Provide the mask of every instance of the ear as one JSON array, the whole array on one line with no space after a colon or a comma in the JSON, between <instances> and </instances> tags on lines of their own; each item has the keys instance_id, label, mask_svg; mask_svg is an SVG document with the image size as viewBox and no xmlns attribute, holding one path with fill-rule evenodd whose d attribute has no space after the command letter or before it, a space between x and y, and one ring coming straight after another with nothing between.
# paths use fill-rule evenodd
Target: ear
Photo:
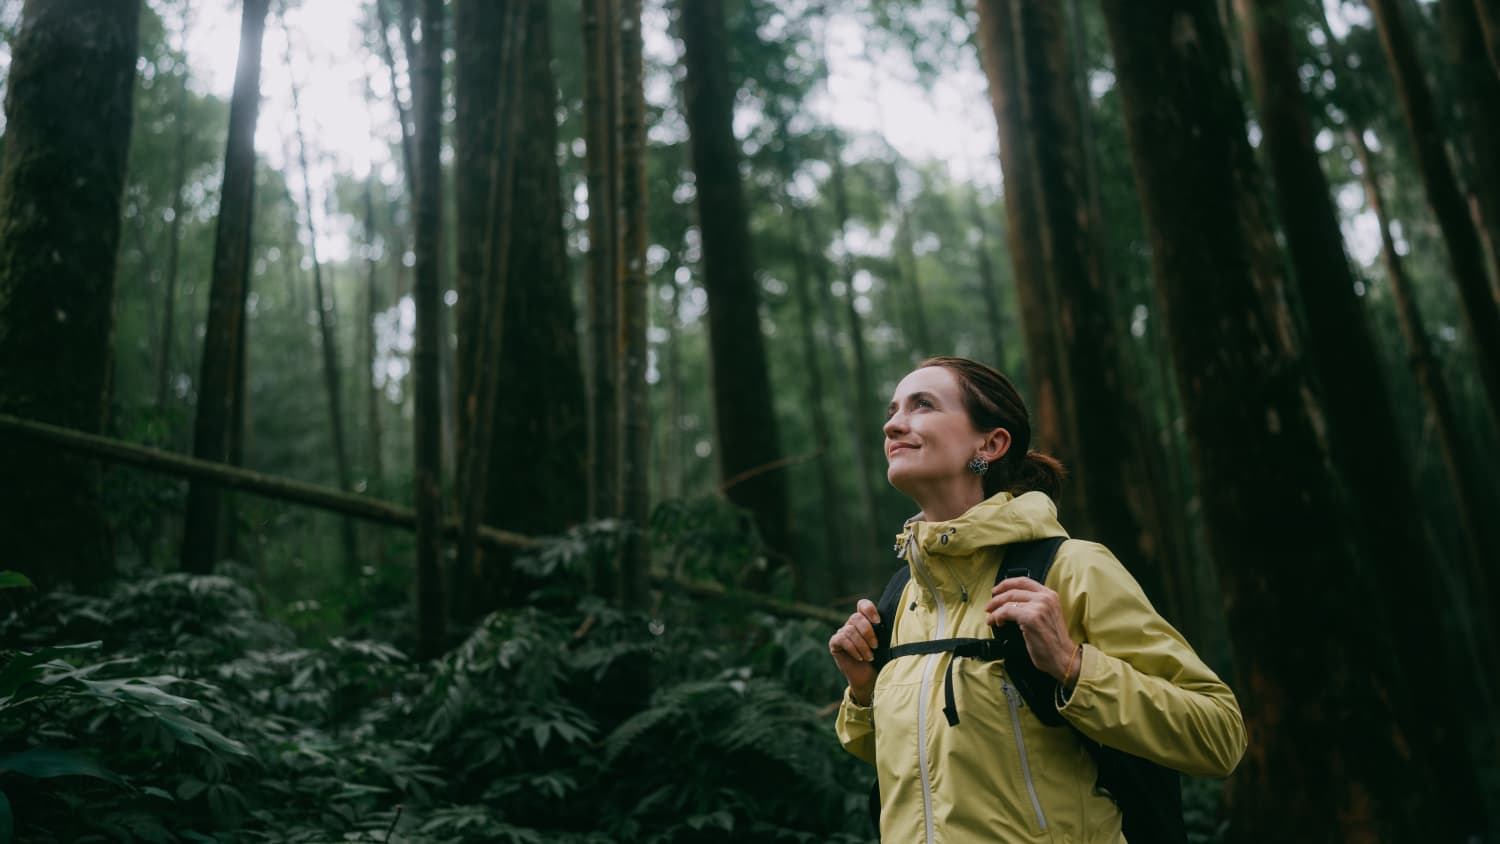
<instances>
[{"instance_id":1,"label":"ear","mask_svg":"<svg viewBox=\"0 0 1500 844\"><path fill-rule=\"evenodd\" d=\"M997 428L987 433L981 445L979 455L992 464L997 462L1009 451L1011 444L1011 436L1005 428Z\"/></svg>"}]
</instances>

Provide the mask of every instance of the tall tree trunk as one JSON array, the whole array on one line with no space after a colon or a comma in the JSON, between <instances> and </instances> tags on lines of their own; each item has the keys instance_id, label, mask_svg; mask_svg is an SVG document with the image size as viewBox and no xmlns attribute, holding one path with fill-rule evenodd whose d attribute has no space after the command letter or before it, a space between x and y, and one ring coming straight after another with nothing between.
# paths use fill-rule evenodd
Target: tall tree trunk
<instances>
[{"instance_id":1,"label":"tall tree trunk","mask_svg":"<svg viewBox=\"0 0 1500 844\"><path fill-rule=\"evenodd\" d=\"M365 177L362 193L365 257L367 271L365 313L363 322L364 356L361 369L366 401L366 417L368 460L371 487L377 498L386 495L383 453L383 439L381 409L384 402L382 390L375 377L377 354L376 319L384 307L380 293L379 261L377 257L377 244L378 240L372 183L375 174L371 173ZM386 544L378 534L366 533L367 546L374 550L374 564L377 570L383 570L386 561L385 552Z\"/></svg>"},{"instance_id":2,"label":"tall tree trunk","mask_svg":"<svg viewBox=\"0 0 1500 844\"><path fill-rule=\"evenodd\" d=\"M860 506L865 523L860 535L872 550L880 548L891 526L882 523L875 501L874 492L881 479L875 460L874 449L879 446L879 438L858 435L873 420L879 420L878 410L879 402L873 390L862 318L856 306L854 263L847 236L850 212L845 173L838 145L830 153L832 192L840 246L840 267L844 289L844 313L851 351L853 371L852 378L840 378L840 382L853 384L852 402L846 395L845 404L849 411L848 429L851 433L850 442ZM835 322L832 314L825 314L831 328ZM829 285L823 284L823 294L830 296Z\"/></svg>"},{"instance_id":3,"label":"tall tree trunk","mask_svg":"<svg viewBox=\"0 0 1500 844\"><path fill-rule=\"evenodd\" d=\"M440 390L440 348L441 268L442 186L440 161L442 66L445 24L442 0L422 0L422 41L416 70L415 179L416 270L413 296L416 311L414 449L414 492L418 523L416 549L418 656L423 659L435 658L443 650L445 605L441 570L442 467L442 410Z\"/></svg>"},{"instance_id":4,"label":"tall tree trunk","mask_svg":"<svg viewBox=\"0 0 1500 844\"><path fill-rule=\"evenodd\" d=\"M612 37L619 39L622 72L620 77L621 263L622 273L618 303L619 322L616 349L618 396L616 429L618 433L617 512L631 527L621 553L620 585L618 590L623 606L638 606L645 600L649 559L645 539L650 517L650 413L646 377L649 280L646 271L646 252L648 237L646 159L646 138L641 0L622 0L619 29Z\"/></svg>"},{"instance_id":5,"label":"tall tree trunk","mask_svg":"<svg viewBox=\"0 0 1500 844\"><path fill-rule=\"evenodd\" d=\"M899 286L905 289L911 300L902 304L901 311L909 314L912 325L912 337L916 346L911 350L912 356L918 360L937 353L933 343L921 290L920 273L917 262L911 213L900 197L900 179L895 160L887 161L886 172L887 185L896 215L896 227L895 244L898 255L893 255L892 263Z\"/></svg>"},{"instance_id":6,"label":"tall tree trunk","mask_svg":"<svg viewBox=\"0 0 1500 844\"><path fill-rule=\"evenodd\" d=\"M663 499L679 498L685 494L683 437L682 432L683 402L683 378L681 358L682 341L680 319L681 298L675 270L682 265L679 253L673 250L669 261L664 265L661 280L667 291L666 303L667 317L664 324L667 334L665 346L665 376L667 392L667 424L663 433L663 462L659 476Z\"/></svg>"},{"instance_id":7,"label":"tall tree trunk","mask_svg":"<svg viewBox=\"0 0 1500 844\"><path fill-rule=\"evenodd\" d=\"M1115 58L1128 140L1152 252L1152 263L1184 405L1210 543L1224 589L1250 746L1236 781L1231 834L1236 841L1455 840L1432 772L1397 749L1412 746L1412 725L1428 714L1410 709L1404 690L1411 681L1386 659L1391 637L1375 612L1378 589L1391 587L1368 580L1330 484L1301 367L1281 334L1281 306L1273 296L1278 251L1263 208L1258 211L1259 178L1245 132L1244 114L1231 79L1225 41L1210 0L1182 0L1150 4L1105 0L1103 7Z\"/></svg>"},{"instance_id":8,"label":"tall tree trunk","mask_svg":"<svg viewBox=\"0 0 1500 844\"><path fill-rule=\"evenodd\" d=\"M1455 92L1461 115L1460 124L1468 186L1478 212L1476 221L1488 259L1492 282L1500 282L1500 157L1495 152L1500 149L1500 76L1490 64L1479 19L1470 0L1439 0L1438 9L1448 62L1455 70Z\"/></svg>"},{"instance_id":9,"label":"tall tree trunk","mask_svg":"<svg viewBox=\"0 0 1500 844\"><path fill-rule=\"evenodd\" d=\"M1500 428L1500 311L1487 277L1479 237L1451 166L1414 43L1406 27L1398 0L1368 0L1395 84L1421 178L1447 248L1450 265L1460 293L1464 316L1477 360L1479 372L1494 423ZM1493 156L1493 149L1483 152Z\"/></svg>"},{"instance_id":10,"label":"tall tree trunk","mask_svg":"<svg viewBox=\"0 0 1500 844\"><path fill-rule=\"evenodd\" d=\"M707 294L713 383L718 431L717 455L721 476L729 482L755 470L728 489L728 498L753 513L766 544L775 551L786 553L788 535L787 484L784 470L766 468L782 457L767 362L760 325L759 292L747 214L739 174L740 149L731 124L736 87L729 77L728 52L722 0L685 0L679 4L680 31L684 47L684 98L696 184L699 228L702 234L703 272ZM757 574L752 584L765 587L770 581Z\"/></svg>"},{"instance_id":11,"label":"tall tree trunk","mask_svg":"<svg viewBox=\"0 0 1500 844\"><path fill-rule=\"evenodd\" d=\"M611 354L615 333L618 235L617 226L618 165L612 154L616 108L609 81L617 71L612 10L619 0L582 0L581 16L584 53L584 122L587 148L586 173L588 212L588 253L589 397L590 417L588 451L591 473L588 489L589 518L599 519L615 515L615 468L617 460L613 421L616 402L615 367ZM605 591L614 577L606 559L599 558L593 576L596 590Z\"/></svg>"},{"instance_id":12,"label":"tall tree trunk","mask_svg":"<svg viewBox=\"0 0 1500 844\"><path fill-rule=\"evenodd\" d=\"M388 71L391 88L391 98L396 110L401 136L400 146L403 168L403 175L410 196L415 196L414 178L415 173L413 133L406 107L400 97L399 75L396 60L389 36L389 31L392 26L386 0L375 0L382 55ZM415 62L415 54L408 53L408 62Z\"/></svg>"},{"instance_id":13,"label":"tall tree trunk","mask_svg":"<svg viewBox=\"0 0 1500 844\"><path fill-rule=\"evenodd\" d=\"M303 206L306 217L306 231L314 285L314 302L319 331L325 392L327 396L335 470L339 489L352 492L352 478L347 455L340 370L331 287L325 292L323 269L319 256L305 134L302 127L298 84L293 76L291 83L291 95L298 162L302 172ZM344 553L345 574L351 581L357 576L359 556L353 519L344 519L339 527ZM286 61L289 75L294 68L289 31L286 46Z\"/></svg>"},{"instance_id":14,"label":"tall tree trunk","mask_svg":"<svg viewBox=\"0 0 1500 844\"><path fill-rule=\"evenodd\" d=\"M1247 63L1288 250L1308 325L1307 348L1319 382L1320 406L1325 410L1333 458L1358 514L1368 572L1383 584L1407 580L1411 561L1428 555L1419 518L1390 518L1391 501L1419 500L1371 334L1343 246L1342 232L1315 146L1308 104L1302 95L1298 57L1290 33L1291 7L1285 0L1235 0ZM1433 766L1450 798L1449 814L1464 817L1474 830L1480 823L1479 795L1456 702L1463 697L1449 680L1456 672L1437 671L1424 697L1432 715L1409 724L1419 748L1436 754ZM1381 592L1389 616L1441 617L1443 611L1438 578L1422 578L1400 589ZM1421 676L1453 648L1415 637L1397 636L1395 655L1409 677Z\"/></svg>"},{"instance_id":15,"label":"tall tree trunk","mask_svg":"<svg viewBox=\"0 0 1500 844\"><path fill-rule=\"evenodd\" d=\"M1455 408L1423 322L1414 291L1391 235L1391 223L1379 186L1372 155L1357 122L1348 134L1361 165L1361 176L1368 205L1378 218L1382 248L1382 258L1391 287L1401 330L1407 346L1409 360L1428 409L1433 418L1443 462L1457 507L1459 524L1463 536L1467 579L1473 588L1470 597L1477 609L1473 616L1482 627L1492 654L1500 637L1500 578L1487 570L1496 556L1486 540L1483 526L1482 485L1474 470L1478 464L1464 448Z\"/></svg>"},{"instance_id":16,"label":"tall tree trunk","mask_svg":"<svg viewBox=\"0 0 1500 844\"><path fill-rule=\"evenodd\" d=\"M1479 20L1487 53L1494 72L1500 77L1500 0L1473 0L1476 14Z\"/></svg>"},{"instance_id":17,"label":"tall tree trunk","mask_svg":"<svg viewBox=\"0 0 1500 844\"><path fill-rule=\"evenodd\" d=\"M826 547L823 558L827 576L827 594L838 596L849 594L855 575L843 536L848 521L835 474L832 428L825 404L827 394L817 344L815 307L808 289L810 285L808 233L811 227L810 215L800 208L791 218L794 231L792 286L795 300L803 363L807 377L805 401L811 415L815 447L818 453L817 466ZM784 197L788 207L794 207L792 197ZM790 185L790 177L783 182Z\"/></svg>"},{"instance_id":18,"label":"tall tree trunk","mask_svg":"<svg viewBox=\"0 0 1500 844\"><path fill-rule=\"evenodd\" d=\"M1077 453L1076 416L1068 406L1070 392L1060 351L1053 290L1049 288L1040 224L1038 187L1032 176L1035 165L1027 139L1019 130L1030 123L1025 90L1030 83L1021 56L1016 11L1009 0L979 0L981 58L988 80L992 106L997 123L1005 185L1006 228L1026 348L1025 382L1031 386L1032 447L1059 456L1072 471ZM1082 502L1072 491L1080 488L1082 479L1076 472L1064 492L1075 505ZM1080 506L1062 506L1071 525L1077 528L1083 514Z\"/></svg>"},{"instance_id":19,"label":"tall tree trunk","mask_svg":"<svg viewBox=\"0 0 1500 844\"><path fill-rule=\"evenodd\" d=\"M1035 218L1025 223L1039 236L1030 259L1042 285L1055 297L1056 339L1062 370L1063 406L1069 409L1077 457L1073 465L1074 502L1082 502L1090 529L1102 541L1120 551L1154 599L1166 604L1169 578L1159 556L1159 543L1130 504L1149 500L1141 484L1143 476L1132 463L1131 421L1137 410L1122 384L1123 352L1111 281L1100 259L1094 228L1099 223L1088 194L1087 165L1066 19L1060 4L980 3L981 30L1000 36L989 42L990 65L996 66L999 85L1018 92L1029 121L1023 126L1007 126L1002 133L1025 149L1013 151L1006 169L1008 185L1025 178L1035 207L1016 211ZM1016 68L1022 85L1006 78L1006 68ZM1028 171L1013 171L1017 157L1029 163ZM1009 119L1015 109L999 109L998 119ZM995 22L993 16L1008 13L1008 21ZM998 53L1009 46L1014 56Z\"/></svg>"},{"instance_id":20,"label":"tall tree trunk","mask_svg":"<svg viewBox=\"0 0 1500 844\"><path fill-rule=\"evenodd\" d=\"M198 405L195 418L193 456L220 463L227 459L234 416L239 341L244 319L251 255L255 157L254 140L258 111L262 45L268 0L245 0L242 11L239 56L231 102L223 179L215 237L209 305L198 388ZM209 484L191 482L187 497L181 567L188 572L205 573L212 570L220 532L220 491Z\"/></svg>"},{"instance_id":21,"label":"tall tree trunk","mask_svg":"<svg viewBox=\"0 0 1500 844\"><path fill-rule=\"evenodd\" d=\"M186 122L186 105L188 96L187 73L182 73L177 99L176 134L174 146L172 216L169 229L168 256L163 304L162 328L158 353L156 406L159 413L164 408L171 375L171 361L175 332L175 305L180 247L189 132Z\"/></svg>"},{"instance_id":22,"label":"tall tree trunk","mask_svg":"<svg viewBox=\"0 0 1500 844\"><path fill-rule=\"evenodd\" d=\"M991 235L977 194L971 190L972 218L979 235L974 247L980 294L984 302L986 317L992 346L993 364L998 368L1004 365L1005 332L1002 325L1001 291L990 249Z\"/></svg>"},{"instance_id":23,"label":"tall tree trunk","mask_svg":"<svg viewBox=\"0 0 1500 844\"><path fill-rule=\"evenodd\" d=\"M79 0L26 0L12 48L5 101L6 127L0 169L0 412L96 433L105 427L111 367L113 294L137 52L138 2L101 4ZM8 567L22 571L41 587L70 582L82 588L99 587L113 571L111 539L101 500L101 476L96 464L0 440L0 462L7 480L0 482L0 541Z\"/></svg>"}]
</instances>

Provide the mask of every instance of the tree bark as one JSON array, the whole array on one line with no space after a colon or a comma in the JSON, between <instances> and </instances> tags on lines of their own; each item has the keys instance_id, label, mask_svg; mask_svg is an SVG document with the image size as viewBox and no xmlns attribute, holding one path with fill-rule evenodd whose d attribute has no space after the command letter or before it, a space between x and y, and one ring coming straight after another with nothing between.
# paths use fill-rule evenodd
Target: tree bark
<instances>
[{"instance_id":1,"label":"tree bark","mask_svg":"<svg viewBox=\"0 0 1500 844\"><path fill-rule=\"evenodd\" d=\"M1371 153L1357 122L1348 134L1358 156L1367 203L1378 219L1382 246L1382 258L1391 287L1401 330L1407 345L1408 357L1437 433L1442 459L1454 497L1465 547L1466 579L1472 586L1471 598L1477 607L1474 617L1485 629L1483 633L1492 652L1500 636L1500 578L1486 571L1496 555L1486 540L1483 526L1482 485L1474 470L1477 465L1464 446L1454 405L1425 327L1411 283L1392 238L1389 219Z\"/></svg>"},{"instance_id":2,"label":"tree bark","mask_svg":"<svg viewBox=\"0 0 1500 844\"><path fill-rule=\"evenodd\" d=\"M314 286L314 305L317 316L325 390L327 396L335 470L339 489L352 490L352 478L347 454L340 369L331 289L325 292L322 267L319 256L305 134L302 127L298 84L293 76L291 83L291 94L298 161L302 172L303 204ZM339 524L344 553L344 574L352 582L358 575L359 555L354 523L346 518ZM290 36L286 43L286 60L289 73L293 67Z\"/></svg>"},{"instance_id":3,"label":"tree bark","mask_svg":"<svg viewBox=\"0 0 1500 844\"><path fill-rule=\"evenodd\" d=\"M414 160L414 144L408 112L400 97L399 76L395 57L389 36L391 22L386 0L375 0L382 55L389 74L391 89L391 98L396 110L401 136L400 148L403 166L402 170L409 194L415 196L414 178L416 170ZM408 52L408 61L415 61L415 55Z\"/></svg>"},{"instance_id":4,"label":"tree bark","mask_svg":"<svg viewBox=\"0 0 1500 844\"><path fill-rule=\"evenodd\" d=\"M186 107L188 99L187 73L181 75L177 101L178 111L175 121L176 138L174 144L172 218L169 229L168 256L163 304L163 317L158 356L156 407L159 413L164 409L171 375L171 358L174 344L175 326L175 305L180 247L189 132L186 123Z\"/></svg>"},{"instance_id":5,"label":"tree bark","mask_svg":"<svg viewBox=\"0 0 1500 844\"><path fill-rule=\"evenodd\" d=\"M1418 501L1409 461L1402 445L1378 355L1346 255L1336 210L1316 151L1308 104L1302 95L1298 57L1290 34L1291 6L1284 0L1235 0L1246 57L1285 238L1308 326L1307 348L1319 382L1320 406L1325 410L1333 458L1357 512L1369 572L1385 584L1405 580L1411 561L1428 555L1420 519L1390 517L1390 501ZM1435 753L1433 768L1450 796L1449 813L1479 823L1479 795L1462 727L1464 721L1454 702L1463 699L1447 671L1438 671L1424 697L1431 716L1410 723L1422 751ZM1389 616L1442 617L1443 605L1438 578L1421 578L1401 589L1381 592ZM1421 675L1453 648L1415 637L1397 636L1395 654L1409 678Z\"/></svg>"},{"instance_id":6,"label":"tree bark","mask_svg":"<svg viewBox=\"0 0 1500 844\"><path fill-rule=\"evenodd\" d=\"M115 269L132 113L139 3L100 4L81 0L29 0L22 6L20 27L13 40L5 101L6 123L0 170L0 410L89 431L103 430L108 413ZM67 582L87 590L100 586L113 571L111 537L101 498L101 475L96 465L5 444L0 445L0 541L9 567L25 572L40 588Z\"/></svg>"},{"instance_id":7,"label":"tree bark","mask_svg":"<svg viewBox=\"0 0 1500 844\"><path fill-rule=\"evenodd\" d=\"M1368 0L1392 74L1422 181L1446 246L1470 338L1475 350L1480 378L1494 425L1500 428L1500 310L1486 274L1480 240L1448 158L1443 139L1417 53L1403 19L1398 0Z\"/></svg>"},{"instance_id":8,"label":"tree bark","mask_svg":"<svg viewBox=\"0 0 1500 844\"><path fill-rule=\"evenodd\" d=\"M1034 218L1023 222L1039 239L1028 243L1037 283L1055 297L1056 341L1061 369L1062 406L1069 409L1076 456L1069 481L1075 502L1083 504L1086 525L1100 541L1119 550L1152 597L1174 614L1180 607L1168 605L1170 576L1159 555L1160 544L1133 507L1149 501L1142 474L1133 463L1132 418L1138 412L1122 381L1123 347L1112 282L1101 261L1094 229L1099 223L1088 193L1087 164L1067 23L1061 5L1050 4L981 2L981 28L998 37L988 42L990 63L997 68L997 87L1017 92L1029 119L1024 125L1009 125L1001 131L1015 146L1005 167L1008 185L1024 179L1035 208L1018 208L1014 213ZM997 119L1012 119L1015 108L997 109ZM1021 84L1006 77L1006 68L1015 68ZM1024 162L1030 165L1025 172L1011 169ZM1008 21L996 22L993 17L1008 14Z\"/></svg>"},{"instance_id":9,"label":"tree bark","mask_svg":"<svg viewBox=\"0 0 1500 844\"><path fill-rule=\"evenodd\" d=\"M1152 251L1152 264L1184 405L1207 531L1225 595L1250 745L1233 790L1232 835L1240 841L1455 840L1433 824L1451 825L1430 770L1401 751L1415 739L1411 727L1428 713L1410 709L1404 690L1410 680L1386 660L1391 636L1370 607L1380 605L1325 474L1325 460L1301 366L1282 336L1281 304L1275 300L1277 251L1259 199L1259 176L1245 135L1245 117L1231 79L1225 40L1210 0L1140 3L1107 0L1102 4L1114 52L1128 140ZM1323 585L1340 590L1331 602Z\"/></svg>"},{"instance_id":10,"label":"tree bark","mask_svg":"<svg viewBox=\"0 0 1500 844\"><path fill-rule=\"evenodd\" d=\"M1459 125L1469 192L1477 212L1474 216L1488 260L1491 283L1500 282L1500 159L1495 152L1500 149L1500 77L1490 65L1480 21L1470 0L1440 0L1437 6L1448 62L1455 70L1455 95L1460 111ZM1500 288L1491 292L1500 298Z\"/></svg>"},{"instance_id":11,"label":"tree bark","mask_svg":"<svg viewBox=\"0 0 1500 844\"><path fill-rule=\"evenodd\" d=\"M616 500L614 415L616 402L615 365L611 357L616 329L616 284L618 265L617 196L619 192L617 162L612 154L616 107L608 80L617 72L612 10L619 0L582 0L582 31L584 46L584 123L587 149L586 176L588 211L588 265L589 382L590 416L588 453L591 471L588 487L589 517L596 519L614 516ZM603 559L592 574L596 589L606 591L615 574Z\"/></svg>"},{"instance_id":12,"label":"tree bark","mask_svg":"<svg viewBox=\"0 0 1500 844\"><path fill-rule=\"evenodd\" d=\"M211 284L194 429L193 456L220 463L228 457L234 419L238 353L248 291L254 202L255 132L258 113L262 45L268 0L246 0L242 10L239 58L231 101L223 180L215 234ZM211 570L217 554L220 531L220 494L216 489L193 483L188 489L181 566L188 572L205 573Z\"/></svg>"},{"instance_id":13,"label":"tree bark","mask_svg":"<svg viewBox=\"0 0 1500 844\"><path fill-rule=\"evenodd\" d=\"M875 486L882 481L875 462L874 449L880 444L877 438L866 438L858 435L872 419L879 420L878 401L873 389L862 317L856 306L853 257L847 238L850 210L841 147L835 146L830 155L832 196L837 224L840 253L840 269L844 290L844 313L852 357L852 378L838 380L853 384L852 402L846 398L849 415L848 427L860 507L864 515L865 529L860 532L872 548L879 548L881 539L889 533L889 525L883 525L875 501ZM823 293L831 298L828 284L823 284ZM827 316L831 327L834 317L830 312Z\"/></svg>"},{"instance_id":14,"label":"tree bark","mask_svg":"<svg viewBox=\"0 0 1500 844\"><path fill-rule=\"evenodd\" d=\"M1487 54L1496 76L1500 76L1500 0L1473 0L1475 11L1479 21Z\"/></svg>"},{"instance_id":15,"label":"tree bark","mask_svg":"<svg viewBox=\"0 0 1500 844\"><path fill-rule=\"evenodd\" d=\"M441 262L442 188L440 156L442 68L445 23L442 0L422 0L422 41L416 71L415 178L416 267L413 297L416 311L414 449L414 492L418 524L416 550L418 653L420 659L434 658L444 649L445 607L441 562L442 554L442 435L439 345L443 342L438 311L442 307L440 283Z\"/></svg>"},{"instance_id":16,"label":"tree bark","mask_svg":"<svg viewBox=\"0 0 1500 844\"><path fill-rule=\"evenodd\" d=\"M685 72L683 92L697 192L698 221L703 243L703 275L707 292L713 387L718 433L717 456L721 476L726 479L781 459L781 449L760 322L759 293L747 214L739 174L740 149L733 132L732 115L736 87L730 79L722 0L683 0L679 5ZM767 472L731 487L729 499L752 513L767 545L776 552L786 553L788 536L787 483L783 472ZM755 575L757 585L769 585L767 577Z\"/></svg>"},{"instance_id":17,"label":"tree bark","mask_svg":"<svg viewBox=\"0 0 1500 844\"><path fill-rule=\"evenodd\" d=\"M641 0L622 0L618 33L622 71L620 78L621 263L622 273L618 305L619 321L616 357L618 392L616 429L618 433L617 513L632 526L622 547L619 594L623 606L638 606L645 600L649 565L645 536L651 516L650 467L651 416L646 378L649 280L645 269L648 235L645 107Z\"/></svg>"},{"instance_id":18,"label":"tree bark","mask_svg":"<svg viewBox=\"0 0 1500 844\"><path fill-rule=\"evenodd\" d=\"M1031 386L1028 404L1032 414L1032 447L1059 457L1072 471L1077 453L1076 415L1068 406L1070 393L1060 349L1054 291L1049 286L1040 223L1038 187L1033 177L1032 147L1020 130L1032 120L1027 103L1028 69L1022 64L1016 13L1021 8L1006 0L979 0L979 35L982 63L988 79L992 107L996 118L1005 184L1006 229L1022 323L1026 350L1025 382ZM1081 528L1081 507L1063 507L1075 529ZM1082 478L1075 474L1066 488L1074 503L1082 502L1072 491L1081 487Z\"/></svg>"}]
</instances>

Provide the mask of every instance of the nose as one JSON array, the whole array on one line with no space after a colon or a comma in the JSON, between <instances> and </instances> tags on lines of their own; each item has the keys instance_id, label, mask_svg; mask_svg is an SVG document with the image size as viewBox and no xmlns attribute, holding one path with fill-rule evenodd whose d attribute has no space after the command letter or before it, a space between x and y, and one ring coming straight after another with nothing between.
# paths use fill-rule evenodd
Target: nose
<instances>
[{"instance_id":1,"label":"nose","mask_svg":"<svg viewBox=\"0 0 1500 844\"><path fill-rule=\"evenodd\" d=\"M904 415L901 411L896 411L885 423L882 429L886 438L891 439L898 437L907 430Z\"/></svg>"}]
</instances>

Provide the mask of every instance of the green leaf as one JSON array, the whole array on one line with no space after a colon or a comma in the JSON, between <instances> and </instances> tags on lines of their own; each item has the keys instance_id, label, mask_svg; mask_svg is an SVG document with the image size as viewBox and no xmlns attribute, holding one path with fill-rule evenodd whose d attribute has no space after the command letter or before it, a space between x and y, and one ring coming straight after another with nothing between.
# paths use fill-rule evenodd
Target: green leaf
<instances>
[{"instance_id":1,"label":"green leaf","mask_svg":"<svg viewBox=\"0 0 1500 844\"><path fill-rule=\"evenodd\" d=\"M242 756L251 756L249 750L239 741L226 737L205 723L167 711L155 710L151 713L178 740L205 750L216 749Z\"/></svg>"},{"instance_id":2,"label":"green leaf","mask_svg":"<svg viewBox=\"0 0 1500 844\"><path fill-rule=\"evenodd\" d=\"M4 792L0 790L0 844L11 844L13 837L13 814L8 800Z\"/></svg>"},{"instance_id":3,"label":"green leaf","mask_svg":"<svg viewBox=\"0 0 1500 844\"><path fill-rule=\"evenodd\" d=\"M89 776L121 785L126 784L123 779L88 757L74 751L45 749L38 749L0 756L0 771L7 771L38 779L66 776Z\"/></svg>"},{"instance_id":4,"label":"green leaf","mask_svg":"<svg viewBox=\"0 0 1500 844\"><path fill-rule=\"evenodd\" d=\"M36 667L52 660L80 651L98 649L103 643L97 641L83 644L49 647L30 653L20 653L0 670L0 703L12 696L22 686L36 678L40 672L35 671Z\"/></svg>"},{"instance_id":5,"label":"green leaf","mask_svg":"<svg viewBox=\"0 0 1500 844\"><path fill-rule=\"evenodd\" d=\"M0 571L0 589L34 587L31 581L23 575L17 572L9 571Z\"/></svg>"}]
</instances>

